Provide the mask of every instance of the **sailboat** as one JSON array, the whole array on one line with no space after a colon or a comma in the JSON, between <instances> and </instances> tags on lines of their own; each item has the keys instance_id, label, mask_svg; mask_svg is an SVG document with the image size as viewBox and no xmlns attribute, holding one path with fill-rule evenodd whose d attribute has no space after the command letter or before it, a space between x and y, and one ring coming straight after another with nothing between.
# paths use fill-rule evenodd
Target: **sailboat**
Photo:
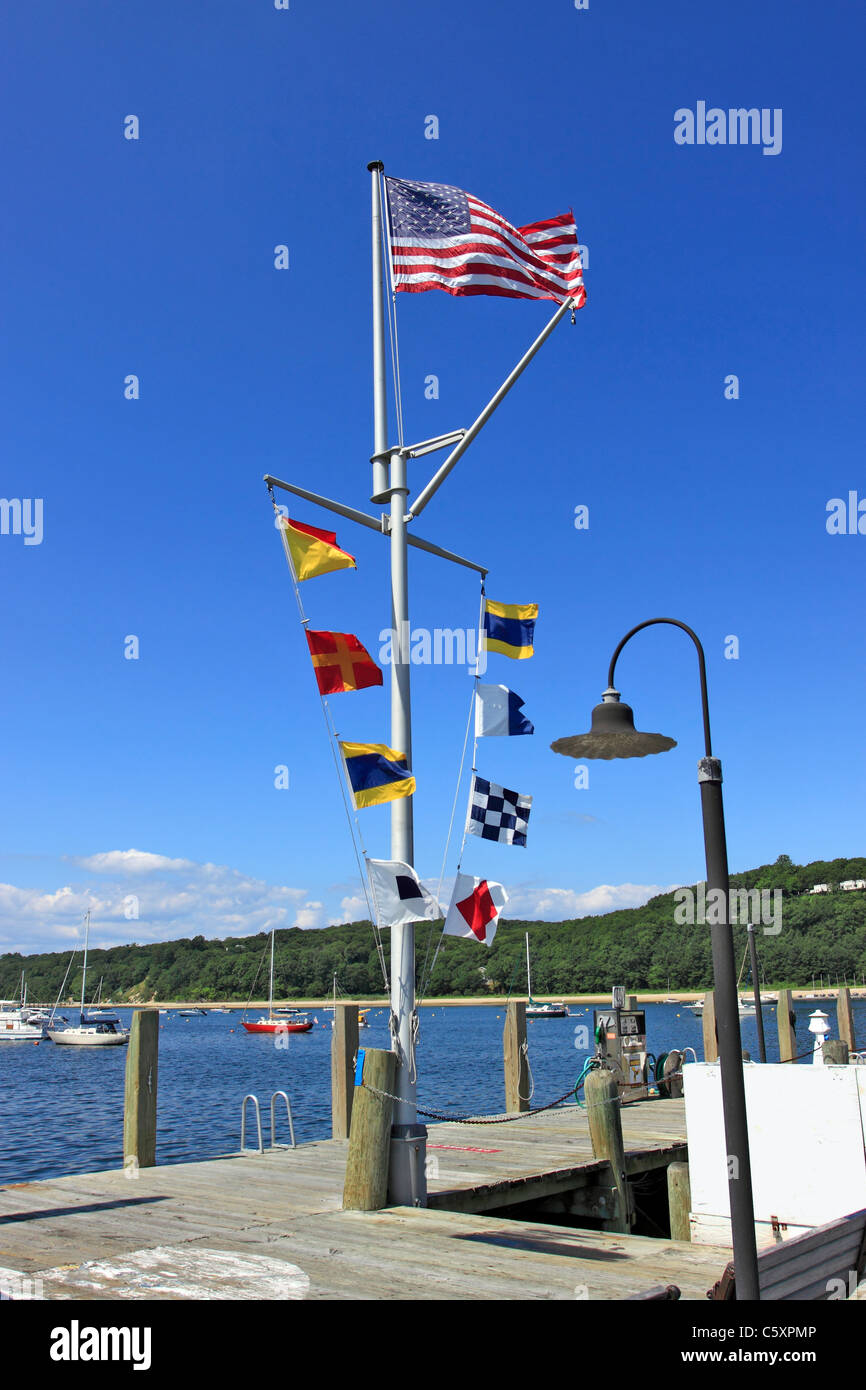
<instances>
[{"instance_id":1,"label":"sailboat","mask_svg":"<svg viewBox=\"0 0 866 1390\"><path fill-rule=\"evenodd\" d=\"M569 1012L567 1005L562 1002L548 1003L539 1003L533 1000L531 992L531 982L529 944L529 936L528 931L525 935L526 943L527 979L528 1003L526 1009L526 1018L554 1018L569 1017Z\"/></svg>"},{"instance_id":2,"label":"sailboat","mask_svg":"<svg viewBox=\"0 0 866 1390\"><path fill-rule=\"evenodd\" d=\"M100 977L99 985L95 996L89 1010L88 1017L92 1020L104 1021L109 1020L116 1022L117 1020L107 1008L102 1007L102 989L104 977Z\"/></svg>"},{"instance_id":3,"label":"sailboat","mask_svg":"<svg viewBox=\"0 0 866 1390\"><path fill-rule=\"evenodd\" d=\"M243 1028L249 1033L265 1033L308 1032L313 1028L313 1023L307 1014L294 1009L275 1012L273 1004L274 978L274 957L275 929L272 929L271 939L268 1015L253 1022L242 1019Z\"/></svg>"},{"instance_id":4,"label":"sailboat","mask_svg":"<svg viewBox=\"0 0 866 1390\"><path fill-rule=\"evenodd\" d=\"M325 1011L331 1013L331 1027L335 1027L337 996L337 976L334 972L333 979L333 1002L329 1006L325 1006ZM369 1009L358 1007L358 1028L370 1027L367 1017Z\"/></svg>"},{"instance_id":5,"label":"sailboat","mask_svg":"<svg viewBox=\"0 0 866 1390\"><path fill-rule=\"evenodd\" d=\"M20 1002L8 1000L0 1000L0 1040L11 1041L17 1040L39 1042L44 1036L45 1016L38 1010L27 1006L24 972L22 972Z\"/></svg>"},{"instance_id":6,"label":"sailboat","mask_svg":"<svg viewBox=\"0 0 866 1390\"><path fill-rule=\"evenodd\" d=\"M87 959L91 913L88 909L85 919L85 939L79 1024L59 1029L47 1028L45 1036L58 1045L97 1046L115 1046L128 1044L129 1033L120 1027L118 1019L102 1015L92 1017L85 1012L85 998Z\"/></svg>"}]
</instances>

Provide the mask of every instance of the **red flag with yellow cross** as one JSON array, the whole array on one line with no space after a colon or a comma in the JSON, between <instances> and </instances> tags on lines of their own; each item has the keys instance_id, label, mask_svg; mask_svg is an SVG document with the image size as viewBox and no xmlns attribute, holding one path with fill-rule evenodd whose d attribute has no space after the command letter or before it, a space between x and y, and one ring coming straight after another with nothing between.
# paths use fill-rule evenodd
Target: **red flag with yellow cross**
<instances>
[{"instance_id":1,"label":"red flag with yellow cross","mask_svg":"<svg viewBox=\"0 0 866 1390\"><path fill-rule=\"evenodd\" d=\"M307 629L306 635L320 693L324 695L383 685L382 671L373 661L357 637L352 634L324 631L315 631Z\"/></svg>"}]
</instances>

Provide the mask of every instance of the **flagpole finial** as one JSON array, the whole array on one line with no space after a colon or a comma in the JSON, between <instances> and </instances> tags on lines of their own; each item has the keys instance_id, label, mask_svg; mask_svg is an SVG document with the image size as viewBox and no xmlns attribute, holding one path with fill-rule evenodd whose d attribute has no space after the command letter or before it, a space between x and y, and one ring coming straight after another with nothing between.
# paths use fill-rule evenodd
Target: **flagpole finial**
<instances>
[{"instance_id":1,"label":"flagpole finial","mask_svg":"<svg viewBox=\"0 0 866 1390\"><path fill-rule=\"evenodd\" d=\"M372 171L384 172L384 163L381 161L371 161L366 166L369 172L374 172Z\"/></svg>"}]
</instances>

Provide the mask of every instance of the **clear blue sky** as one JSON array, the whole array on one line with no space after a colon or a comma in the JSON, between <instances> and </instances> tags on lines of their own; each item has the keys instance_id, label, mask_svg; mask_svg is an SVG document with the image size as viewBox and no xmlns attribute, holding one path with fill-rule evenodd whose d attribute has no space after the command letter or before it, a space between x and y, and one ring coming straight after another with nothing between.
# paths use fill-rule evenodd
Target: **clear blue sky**
<instances>
[{"instance_id":1,"label":"clear blue sky","mask_svg":"<svg viewBox=\"0 0 866 1390\"><path fill-rule=\"evenodd\" d=\"M262 476L268 470L368 510L371 419L368 159L400 177L458 184L520 224L573 208L589 257L587 307L560 328L418 524L419 533L489 564L491 597L541 605L533 661L491 659L490 676L520 693L537 736L484 744L481 772L535 797L527 849L472 844L463 867L504 882L521 913L554 917L701 877L703 858L695 764L701 749L696 659L685 638L670 630L640 635L621 660L619 683L641 726L679 739L665 757L591 766L589 788L574 789L572 764L548 751L552 738L586 729L618 637L643 618L665 614L693 624L706 642L715 741L724 765L731 869L790 855L797 860L863 853L864 536L828 536L826 502L866 488L863 460L863 15L851 3L669 4L441 0L433 10L388 1L171 3L11 6L4 21L2 496L44 499L43 544L1 535L3 677L0 948L28 950L71 936L91 898L100 942L339 921L359 889L314 685ZM431 293L398 297L407 437L422 438L469 423L550 315L553 305ZM417 867L437 880L470 691L466 672L429 666L414 674ZM389 617L386 543L345 523L337 531L359 568L305 585L313 626L356 632L373 652ZM782 109L783 149L675 144L674 111L698 105ZM473 576L415 552L410 572L415 624L471 627L479 598ZM376 690L336 697L331 705L344 737L388 741L387 694ZM370 853L388 856L387 810L367 810L362 821ZM124 920L120 902L139 893L141 919ZM589 531L573 529L575 505L590 506ZM290 246L290 270L275 270L273 247ZM290 767L290 790L274 789L274 765ZM125 635L139 636L140 660L124 660ZM140 140L123 139L126 115L140 117ZM140 400L123 399L127 374L140 377ZM324 526L326 515L302 504L292 514ZM739 637L739 660L723 659L726 636ZM440 377L439 400L424 399L429 373ZM739 400L724 399L727 375L739 376ZM439 117L439 140L424 139L429 114ZM436 462L411 465L418 486Z\"/></svg>"}]
</instances>

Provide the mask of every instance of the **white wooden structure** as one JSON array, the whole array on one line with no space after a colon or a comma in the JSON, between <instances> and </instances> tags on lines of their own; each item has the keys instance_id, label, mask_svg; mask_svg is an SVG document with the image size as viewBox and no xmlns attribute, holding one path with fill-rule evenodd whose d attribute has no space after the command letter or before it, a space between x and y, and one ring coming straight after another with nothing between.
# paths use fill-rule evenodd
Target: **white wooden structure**
<instances>
[{"instance_id":1,"label":"white wooden structure","mask_svg":"<svg viewBox=\"0 0 866 1390\"><path fill-rule=\"evenodd\" d=\"M855 1066L745 1064L744 1069L757 1241L760 1248L809 1232L816 1227L866 1207L866 1068ZM692 1204L690 1217L691 1239L699 1243L730 1244L730 1221L719 1065L702 1063L687 1065L683 1071Z\"/></svg>"}]
</instances>

